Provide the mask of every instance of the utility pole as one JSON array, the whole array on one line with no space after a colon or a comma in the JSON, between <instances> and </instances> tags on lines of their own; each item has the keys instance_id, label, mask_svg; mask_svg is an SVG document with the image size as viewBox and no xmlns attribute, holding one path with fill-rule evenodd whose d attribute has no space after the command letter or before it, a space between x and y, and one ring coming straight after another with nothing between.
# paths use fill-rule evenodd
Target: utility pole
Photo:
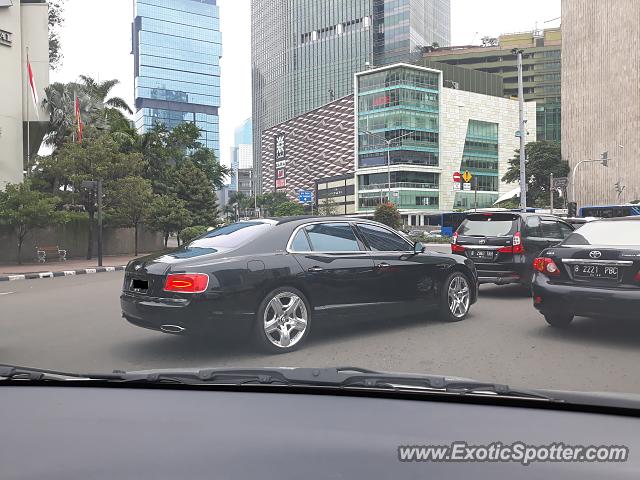
<instances>
[{"instance_id":1,"label":"utility pole","mask_svg":"<svg viewBox=\"0 0 640 480\"><path fill-rule=\"evenodd\" d=\"M476 176L473 177L474 183L474 211L477 212L477 208L478 204L477 201L478 181Z\"/></svg>"},{"instance_id":2,"label":"utility pole","mask_svg":"<svg viewBox=\"0 0 640 480\"><path fill-rule=\"evenodd\" d=\"M526 135L524 115L524 103L522 63L522 58L523 50L515 48L511 52L517 55L518 87L519 115L519 130L520 148L519 152L520 164L520 207L522 211L526 211L527 204L526 199L526 190L525 153L525 145Z\"/></svg>"},{"instance_id":3,"label":"utility pole","mask_svg":"<svg viewBox=\"0 0 640 480\"><path fill-rule=\"evenodd\" d=\"M553 173L550 173L550 181L549 185L550 197L550 214L553 215L554 203L554 197L553 178Z\"/></svg>"}]
</instances>

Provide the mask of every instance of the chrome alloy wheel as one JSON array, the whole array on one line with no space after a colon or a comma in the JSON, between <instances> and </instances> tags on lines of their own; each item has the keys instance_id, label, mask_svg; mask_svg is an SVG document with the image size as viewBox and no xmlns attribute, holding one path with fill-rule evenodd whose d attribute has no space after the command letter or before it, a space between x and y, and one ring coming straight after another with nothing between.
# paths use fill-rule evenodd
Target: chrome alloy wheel
<instances>
[{"instance_id":1,"label":"chrome alloy wheel","mask_svg":"<svg viewBox=\"0 0 640 480\"><path fill-rule=\"evenodd\" d=\"M461 274L454 277L451 281L448 288L448 301L449 309L452 315L457 318L461 318L465 316L469 310L470 298L470 291L467 279Z\"/></svg>"},{"instance_id":2,"label":"chrome alloy wheel","mask_svg":"<svg viewBox=\"0 0 640 480\"><path fill-rule=\"evenodd\" d=\"M307 328L308 320L308 314L305 302L297 295L291 292L284 291L277 294L270 300L264 312L263 327L266 336L271 343L277 347L282 348L289 348L293 346L302 339Z\"/></svg>"}]
</instances>

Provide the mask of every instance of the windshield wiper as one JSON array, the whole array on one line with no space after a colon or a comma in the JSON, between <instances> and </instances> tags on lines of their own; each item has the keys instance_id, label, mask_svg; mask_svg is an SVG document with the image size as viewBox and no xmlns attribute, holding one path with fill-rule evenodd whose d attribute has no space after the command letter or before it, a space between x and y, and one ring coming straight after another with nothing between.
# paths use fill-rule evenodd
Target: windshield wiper
<instances>
[{"instance_id":1,"label":"windshield wiper","mask_svg":"<svg viewBox=\"0 0 640 480\"><path fill-rule=\"evenodd\" d=\"M118 383L145 383L154 384L167 383L193 385L223 385L240 386L244 385L298 387L311 387L353 390L387 390L397 392L411 392L440 393L460 395L490 395L547 400L552 401L556 399L535 391L515 389L503 384L488 383L452 377L424 375L385 373L355 367L321 368L264 368L246 369L238 368L226 369L222 368L202 369L136 371L128 372L116 370L112 373L92 373L82 374L7 365L0 365L0 382L27 380L38 381L68 381L72 380L95 381L104 381Z\"/></svg>"}]
</instances>

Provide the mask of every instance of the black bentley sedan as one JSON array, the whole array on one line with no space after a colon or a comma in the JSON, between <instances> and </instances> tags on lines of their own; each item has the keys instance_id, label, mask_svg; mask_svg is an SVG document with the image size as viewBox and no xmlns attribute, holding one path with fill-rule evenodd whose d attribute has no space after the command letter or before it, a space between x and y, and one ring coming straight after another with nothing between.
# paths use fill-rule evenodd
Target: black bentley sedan
<instances>
[{"instance_id":1,"label":"black bentley sedan","mask_svg":"<svg viewBox=\"0 0 640 480\"><path fill-rule=\"evenodd\" d=\"M535 272L532 287L534 305L543 315L550 325L560 327L568 326L575 316L598 317L624 317L638 319L640 310L640 217L622 217L594 221L586 224L572 233L559 245L544 250L533 264Z\"/></svg>"},{"instance_id":2,"label":"black bentley sedan","mask_svg":"<svg viewBox=\"0 0 640 480\"><path fill-rule=\"evenodd\" d=\"M379 223L360 219L292 217L243 221L210 231L184 246L168 253L140 258L130 262L126 269L121 302L123 317L134 325L174 334L212 331L230 324L249 324L258 343L271 352L284 352L294 350L308 337L313 323L323 317L394 316L434 312L447 321L464 320L477 297L477 274L472 261L457 255L426 251L421 243L414 244L393 230Z\"/></svg>"}]
</instances>

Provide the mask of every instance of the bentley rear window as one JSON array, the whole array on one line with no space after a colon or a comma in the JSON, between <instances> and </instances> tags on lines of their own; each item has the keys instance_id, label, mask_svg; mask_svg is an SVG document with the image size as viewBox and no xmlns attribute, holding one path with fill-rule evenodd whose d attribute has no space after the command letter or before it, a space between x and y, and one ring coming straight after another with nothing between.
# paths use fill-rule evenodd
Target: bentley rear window
<instances>
[{"instance_id":1,"label":"bentley rear window","mask_svg":"<svg viewBox=\"0 0 640 480\"><path fill-rule=\"evenodd\" d=\"M271 223L256 221L249 221L232 224L213 230L192 241L187 247L235 248L261 235L273 227Z\"/></svg>"}]
</instances>

